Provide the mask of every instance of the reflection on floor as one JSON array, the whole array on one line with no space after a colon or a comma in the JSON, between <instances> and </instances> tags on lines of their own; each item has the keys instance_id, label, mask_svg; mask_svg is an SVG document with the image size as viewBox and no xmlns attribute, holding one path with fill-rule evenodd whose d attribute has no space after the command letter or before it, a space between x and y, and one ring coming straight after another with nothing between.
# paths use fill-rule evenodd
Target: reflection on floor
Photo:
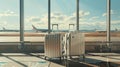
<instances>
[{"instance_id":1,"label":"reflection on floor","mask_svg":"<svg viewBox=\"0 0 120 67\"><path fill-rule=\"evenodd\" d=\"M41 58L41 56L44 56L41 54L36 54L32 53L34 54L29 54L15 53L1 53L0 56L0 67L64 67L60 65L52 62L47 61Z\"/></svg>"},{"instance_id":2,"label":"reflection on floor","mask_svg":"<svg viewBox=\"0 0 120 67\"><path fill-rule=\"evenodd\" d=\"M44 54L38 53L31 53L27 54L23 53L1 53L0 56L0 67L119 67L120 65L120 54L112 53L93 53L87 54L85 59L84 62L82 58L80 59L77 57L73 57L72 59L64 60L60 61L59 59L49 59L45 60L44 58Z\"/></svg>"}]
</instances>

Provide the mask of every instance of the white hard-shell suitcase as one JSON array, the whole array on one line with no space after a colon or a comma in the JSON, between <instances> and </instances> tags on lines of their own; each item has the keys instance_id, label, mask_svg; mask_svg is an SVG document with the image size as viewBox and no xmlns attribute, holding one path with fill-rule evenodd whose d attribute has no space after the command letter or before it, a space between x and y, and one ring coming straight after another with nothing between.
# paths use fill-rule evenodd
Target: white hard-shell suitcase
<instances>
[{"instance_id":1,"label":"white hard-shell suitcase","mask_svg":"<svg viewBox=\"0 0 120 67\"><path fill-rule=\"evenodd\" d=\"M68 56L78 56L86 54L85 53L85 45L84 38L84 34L79 32L69 32L71 33L66 33L64 37L63 36L64 40L63 38L65 44L64 47L65 53L63 54L66 54Z\"/></svg>"}]
</instances>

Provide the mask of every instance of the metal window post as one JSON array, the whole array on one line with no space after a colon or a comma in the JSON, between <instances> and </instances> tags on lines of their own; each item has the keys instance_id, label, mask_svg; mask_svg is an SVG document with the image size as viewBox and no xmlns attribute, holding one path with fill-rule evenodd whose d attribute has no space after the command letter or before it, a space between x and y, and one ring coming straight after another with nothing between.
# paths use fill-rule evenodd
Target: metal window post
<instances>
[{"instance_id":1,"label":"metal window post","mask_svg":"<svg viewBox=\"0 0 120 67\"><path fill-rule=\"evenodd\" d=\"M110 34L111 22L110 23L111 15L111 6L110 8L111 4L110 5L111 1L112 0L107 0L107 38L108 44L107 42L108 47L110 47L110 43L109 42L111 41Z\"/></svg>"},{"instance_id":2,"label":"metal window post","mask_svg":"<svg viewBox=\"0 0 120 67\"><path fill-rule=\"evenodd\" d=\"M50 16L51 18L50 14L51 16L51 0L48 0L48 32L50 35L51 29L51 21Z\"/></svg>"},{"instance_id":3,"label":"metal window post","mask_svg":"<svg viewBox=\"0 0 120 67\"><path fill-rule=\"evenodd\" d=\"M21 48L24 44L24 0L20 0L20 36Z\"/></svg>"},{"instance_id":4,"label":"metal window post","mask_svg":"<svg viewBox=\"0 0 120 67\"><path fill-rule=\"evenodd\" d=\"M77 10L76 14L77 18L76 28L78 32L79 30L79 0L77 0L76 3L77 7L76 5L77 8L76 12Z\"/></svg>"}]
</instances>

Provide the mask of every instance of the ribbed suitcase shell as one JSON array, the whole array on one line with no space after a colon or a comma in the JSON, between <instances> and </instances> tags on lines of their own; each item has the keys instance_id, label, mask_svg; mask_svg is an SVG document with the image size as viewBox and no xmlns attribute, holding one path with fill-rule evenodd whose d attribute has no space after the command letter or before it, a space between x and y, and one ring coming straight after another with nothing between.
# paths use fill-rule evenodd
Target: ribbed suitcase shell
<instances>
[{"instance_id":1,"label":"ribbed suitcase shell","mask_svg":"<svg viewBox=\"0 0 120 67\"><path fill-rule=\"evenodd\" d=\"M54 34L49 34L45 36L45 47L44 45L45 51L45 56L50 58L61 57L62 55L62 41L61 43L62 39L62 35L59 33L52 33Z\"/></svg>"},{"instance_id":2,"label":"ribbed suitcase shell","mask_svg":"<svg viewBox=\"0 0 120 67\"><path fill-rule=\"evenodd\" d=\"M83 34L79 32L69 32L71 33L66 33L64 39L62 39L66 42L63 42L67 44L64 45L66 55L72 56L83 55L85 54L85 45L84 38L84 34Z\"/></svg>"}]
</instances>

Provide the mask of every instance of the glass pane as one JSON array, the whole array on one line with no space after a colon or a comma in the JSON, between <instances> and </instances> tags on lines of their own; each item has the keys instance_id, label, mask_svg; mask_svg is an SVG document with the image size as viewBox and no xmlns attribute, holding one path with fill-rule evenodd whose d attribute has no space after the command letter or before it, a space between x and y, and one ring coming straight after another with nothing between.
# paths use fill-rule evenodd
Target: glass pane
<instances>
[{"instance_id":1,"label":"glass pane","mask_svg":"<svg viewBox=\"0 0 120 67\"><path fill-rule=\"evenodd\" d=\"M46 33L47 31L48 26L47 28L48 24L47 26L48 22L48 0L24 0L25 2L24 1L25 7L24 5L25 9L25 24L24 22L25 26L25 38L24 36L25 41L43 41L44 40L41 34L42 33Z\"/></svg>"},{"instance_id":2,"label":"glass pane","mask_svg":"<svg viewBox=\"0 0 120 67\"><path fill-rule=\"evenodd\" d=\"M87 0L80 0L80 14L79 12L80 16L80 23L81 27L80 25L80 30L84 30L97 31L106 31L106 16L105 18L106 14L106 0L89 0L91 1Z\"/></svg>"},{"instance_id":3,"label":"glass pane","mask_svg":"<svg viewBox=\"0 0 120 67\"><path fill-rule=\"evenodd\" d=\"M75 25L76 23L76 0L51 0L51 27L53 30L54 31L58 31L62 32L69 31L69 29L71 30L75 30L75 26L73 28L72 25L70 25L70 29L69 27L69 24L73 24ZM56 25L53 24L58 24L58 30L56 26Z\"/></svg>"},{"instance_id":4,"label":"glass pane","mask_svg":"<svg viewBox=\"0 0 120 67\"><path fill-rule=\"evenodd\" d=\"M120 27L120 11L119 13L120 9L118 8L119 4L119 2L118 4L119 0L111 0L111 40L114 41L120 41L119 37L120 33L119 35Z\"/></svg>"},{"instance_id":5,"label":"glass pane","mask_svg":"<svg viewBox=\"0 0 120 67\"><path fill-rule=\"evenodd\" d=\"M80 27L81 33L82 31L85 35L86 48L86 52L102 52L103 49L104 51L104 48L101 50L102 46L103 47L102 45L106 46L105 44L107 43L99 43L101 42L105 42L106 40L106 12L107 8L106 7L107 3L106 0L80 0L80 4L79 7L80 5L80 10L79 14L80 16L79 21L80 19ZM105 50L106 49L108 48L105 48Z\"/></svg>"},{"instance_id":6,"label":"glass pane","mask_svg":"<svg viewBox=\"0 0 120 67\"><path fill-rule=\"evenodd\" d=\"M119 44L120 45L119 43L120 39L119 40L120 36L120 10L118 6L119 6L119 4L120 0L111 0L111 40L113 43L111 45L112 52L119 52L120 51L119 47L120 48Z\"/></svg>"},{"instance_id":7,"label":"glass pane","mask_svg":"<svg viewBox=\"0 0 120 67\"><path fill-rule=\"evenodd\" d=\"M17 41L18 43L19 39L19 0L1 0L0 3L0 42L16 42Z\"/></svg>"}]
</instances>

